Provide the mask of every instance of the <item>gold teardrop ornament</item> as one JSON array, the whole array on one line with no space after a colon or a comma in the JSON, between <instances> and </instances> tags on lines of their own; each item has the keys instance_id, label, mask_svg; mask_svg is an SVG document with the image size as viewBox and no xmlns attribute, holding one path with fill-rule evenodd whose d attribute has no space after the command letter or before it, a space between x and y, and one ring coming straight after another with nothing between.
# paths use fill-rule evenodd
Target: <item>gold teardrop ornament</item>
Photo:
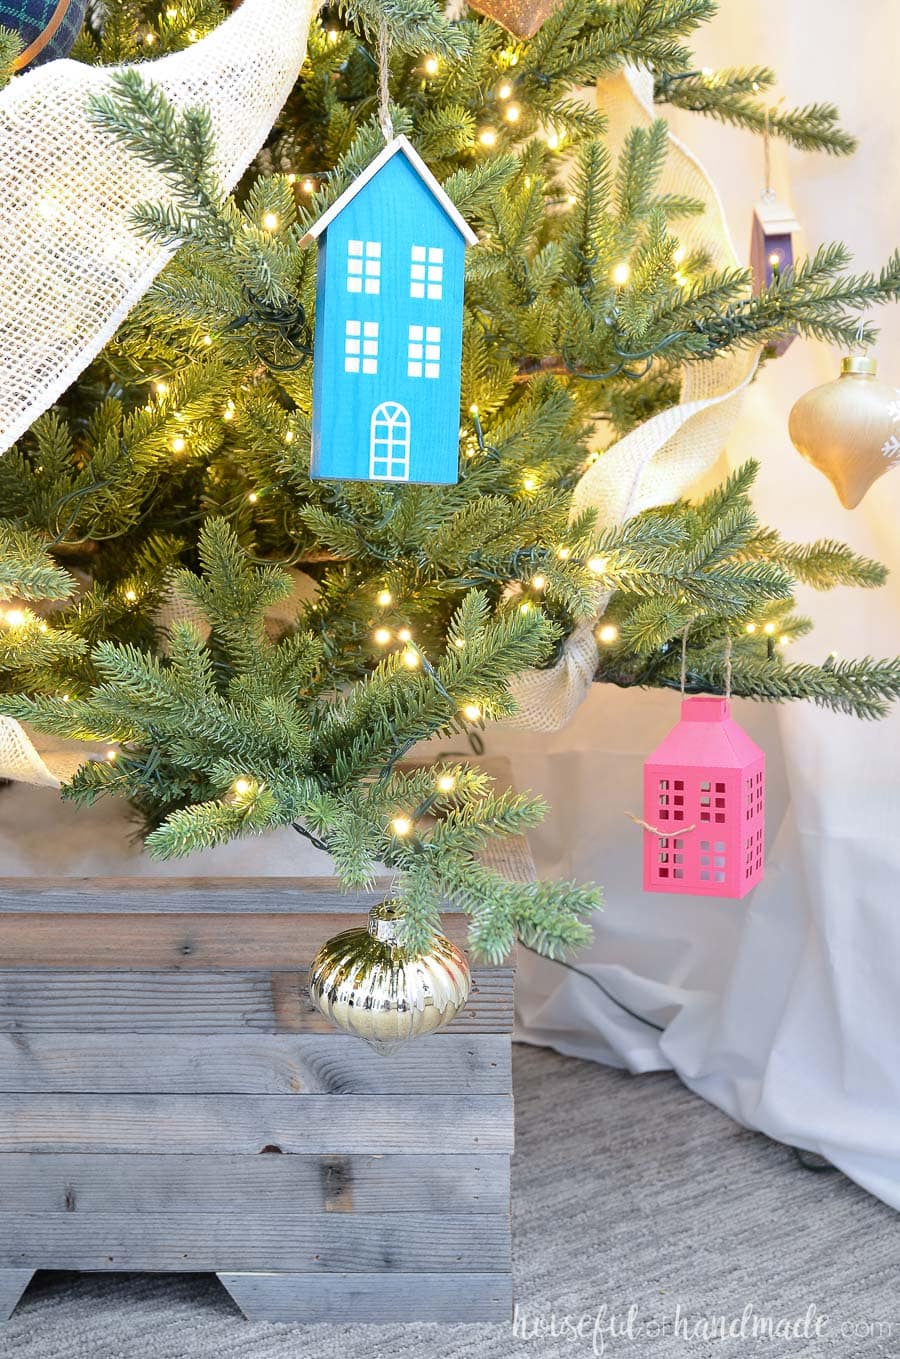
<instances>
[{"instance_id":1,"label":"gold teardrop ornament","mask_svg":"<svg viewBox=\"0 0 900 1359\"><path fill-rule=\"evenodd\" d=\"M308 985L311 1003L337 1027L364 1040L384 1055L404 1041L432 1033L450 1023L466 1004L470 988L470 973L465 957L451 941L441 934L435 936L427 953L415 954L399 943L399 911L396 901L387 901L369 911L368 928L356 928L336 934L322 946L309 968Z\"/></svg>"},{"instance_id":2,"label":"gold teardrop ornament","mask_svg":"<svg viewBox=\"0 0 900 1359\"><path fill-rule=\"evenodd\" d=\"M846 510L855 508L875 481L900 463L900 389L878 380L876 360L860 356L848 356L842 360L841 377L807 392L794 406L789 417L789 436L800 454L830 480Z\"/></svg>"}]
</instances>

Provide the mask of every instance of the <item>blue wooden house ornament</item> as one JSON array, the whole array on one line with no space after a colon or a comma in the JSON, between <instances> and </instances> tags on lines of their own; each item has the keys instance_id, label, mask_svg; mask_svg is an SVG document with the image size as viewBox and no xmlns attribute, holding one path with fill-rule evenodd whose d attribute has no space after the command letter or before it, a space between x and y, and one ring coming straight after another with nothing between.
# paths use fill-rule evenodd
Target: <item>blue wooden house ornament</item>
<instances>
[{"instance_id":1,"label":"blue wooden house ornament","mask_svg":"<svg viewBox=\"0 0 900 1359\"><path fill-rule=\"evenodd\" d=\"M315 478L448 484L458 481L462 331L465 246L478 240L405 136L396 136L309 230L304 242L319 240L314 368L311 477Z\"/></svg>"}]
</instances>

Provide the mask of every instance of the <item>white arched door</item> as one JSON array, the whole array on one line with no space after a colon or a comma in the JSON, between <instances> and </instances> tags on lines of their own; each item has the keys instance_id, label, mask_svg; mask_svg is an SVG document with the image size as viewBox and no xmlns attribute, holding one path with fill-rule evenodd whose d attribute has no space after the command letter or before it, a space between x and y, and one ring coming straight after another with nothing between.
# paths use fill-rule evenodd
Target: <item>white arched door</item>
<instances>
[{"instance_id":1,"label":"white arched door","mask_svg":"<svg viewBox=\"0 0 900 1359\"><path fill-rule=\"evenodd\" d=\"M372 414L370 428L370 460L369 477L374 480L409 481L410 429L410 416L405 407L395 402L384 402L377 406Z\"/></svg>"}]
</instances>

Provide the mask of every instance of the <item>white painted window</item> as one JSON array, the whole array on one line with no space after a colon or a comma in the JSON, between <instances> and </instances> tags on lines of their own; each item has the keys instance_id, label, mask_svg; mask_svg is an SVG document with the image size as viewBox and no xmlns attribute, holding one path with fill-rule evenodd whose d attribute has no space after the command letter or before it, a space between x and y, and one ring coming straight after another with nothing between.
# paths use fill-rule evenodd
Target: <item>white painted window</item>
<instances>
[{"instance_id":1,"label":"white painted window","mask_svg":"<svg viewBox=\"0 0 900 1359\"><path fill-rule=\"evenodd\" d=\"M386 402L376 407L372 414L370 428L370 480L409 481L410 433L410 419L408 411L400 403Z\"/></svg>"},{"instance_id":2,"label":"white painted window","mask_svg":"<svg viewBox=\"0 0 900 1359\"><path fill-rule=\"evenodd\" d=\"M381 243L376 241L349 240L348 244L347 265L347 290L352 293L362 293L378 295L380 291L381 269Z\"/></svg>"},{"instance_id":3,"label":"white painted window","mask_svg":"<svg viewBox=\"0 0 900 1359\"><path fill-rule=\"evenodd\" d=\"M410 297L415 299L442 300L444 252L442 248L414 245L411 249L410 280Z\"/></svg>"},{"instance_id":4,"label":"white painted window","mask_svg":"<svg viewBox=\"0 0 900 1359\"><path fill-rule=\"evenodd\" d=\"M344 359L344 372L351 373L377 374L378 368L379 322L362 322L358 320L347 320L345 324Z\"/></svg>"},{"instance_id":5,"label":"white painted window","mask_svg":"<svg viewBox=\"0 0 900 1359\"><path fill-rule=\"evenodd\" d=\"M407 375L411 378L440 378L440 351L441 331L439 327L432 326L410 325L408 333L408 358Z\"/></svg>"}]
</instances>

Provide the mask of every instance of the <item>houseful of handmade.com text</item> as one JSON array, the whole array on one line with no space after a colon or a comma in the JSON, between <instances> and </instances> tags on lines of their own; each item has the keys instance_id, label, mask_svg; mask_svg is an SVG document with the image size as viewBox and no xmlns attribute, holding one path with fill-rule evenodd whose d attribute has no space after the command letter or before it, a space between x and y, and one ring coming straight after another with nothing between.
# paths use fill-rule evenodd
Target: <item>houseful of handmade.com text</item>
<instances>
[{"instance_id":1,"label":"houseful of handmade.com text","mask_svg":"<svg viewBox=\"0 0 900 1359\"><path fill-rule=\"evenodd\" d=\"M603 1304L594 1311L577 1314L561 1314L556 1312L530 1313L516 1304L512 1324L513 1337L520 1340L565 1339L588 1346L597 1358L631 1342L673 1338L687 1342L704 1341L804 1341L817 1339L824 1342L868 1338L888 1339L894 1334L895 1324L889 1321L866 1318L838 1318L818 1310L812 1303L801 1314L781 1315L766 1312L749 1302L739 1314L701 1314L676 1304L671 1312L658 1315L642 1315L637 1304L618 1312Z\"/></svg>"}]
</instances>

